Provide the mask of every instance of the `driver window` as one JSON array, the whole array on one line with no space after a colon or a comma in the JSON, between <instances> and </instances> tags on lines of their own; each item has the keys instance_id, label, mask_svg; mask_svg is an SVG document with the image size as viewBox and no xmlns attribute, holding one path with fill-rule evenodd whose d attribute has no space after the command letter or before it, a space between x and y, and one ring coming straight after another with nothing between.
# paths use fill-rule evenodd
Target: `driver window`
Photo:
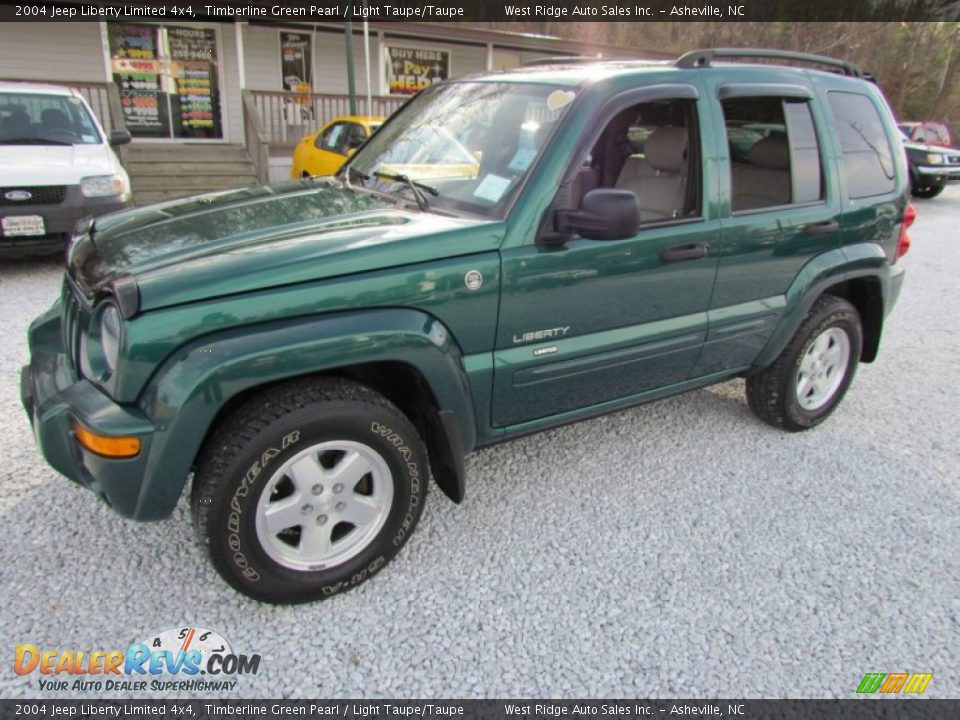
<instances>
[{"instance_id":1,"label":"driver window","mask_svg":"<svg viewBox=\"0 0 960 720\"><path fill-rule=\"evenodd\" d=\"M355 150L361 146L366 139L366 131L362 125L355 123L350 123L348 132L346 138L346 147L344 151Z\"/></svg>"},{"instance_id":2,"label":"driver window","mask_svg":"<svg viewBox=\"0 0 960 720\"><path fill-rule=\"evenodd\" d=\"M700 213L699 137L697 131L695 102L690 100L665 100L638 104L618 112L608 123L581 165L573 187L573 199L578 206L584 194L595 188L612 188L628 190L638 196L641 224L698 217Z\"/></svg>"},{"instance_id":3,"label":"driver window","mask_svg":"<svg viewBox=\"0 0 960 720\"><path fill-rule=\"evenodd\" d=\"M319 136L316 144L317 148L340 154L346 154L341 148L345 145L347 125L345 122L338 122L331 126Z\"/></svg>"}]
</instances>

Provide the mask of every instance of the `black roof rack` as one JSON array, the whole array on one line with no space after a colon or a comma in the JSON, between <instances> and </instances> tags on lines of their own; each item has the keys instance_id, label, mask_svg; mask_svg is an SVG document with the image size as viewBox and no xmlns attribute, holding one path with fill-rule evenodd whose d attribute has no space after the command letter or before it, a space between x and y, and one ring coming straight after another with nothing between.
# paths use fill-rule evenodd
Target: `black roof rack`
<instances>
[{"instance_id":1,"label":"black roof rack","mask_svg":"<svg viewBox=\"0 0 960 720\"><path fill-rule=\"evenodd\" d=\"M541 66L563 64L584 64L594 62L602 62L609 59L587 56L556 56L531 60L523 63L522 67Z\"/></svg>"},{"instance_id":2,"label":"black roof rack","mask_svg":"<svg viewBox=\"0 0 960 720\"><path fill-rule=\"evenodd\" d=\"M679 68L695 68L710 67L713 60L721 58L752 58L786 60L816 64L839 69L847 76L856 77L866 77L857 65L849 62L825 56L790 51L749 48L713 48L695 50L685 53L675 61L675 66Z\"/></svg>"}]
</instances>

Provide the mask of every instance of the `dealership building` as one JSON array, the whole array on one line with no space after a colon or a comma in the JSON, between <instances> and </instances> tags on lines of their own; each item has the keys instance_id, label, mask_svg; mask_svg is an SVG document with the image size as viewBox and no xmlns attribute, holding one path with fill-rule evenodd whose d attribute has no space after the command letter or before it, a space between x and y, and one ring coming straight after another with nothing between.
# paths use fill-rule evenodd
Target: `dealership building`
<instances>
[{"instance_id":1,"label":"dealership building","mask_svg":"<svg viewBox=\"0 0 960 720\"><path fill-rule=\"evenodd\" d=\"M312 132L334 117L350 114L349 78L353 69L356 114L388 115L420 88L442 79L516 67L544 57L575 55L653 57L658 54L589 42L497 31L462 24L442 23L354 22L349 34L344 23L210 22L111 21L0 23L0 79L40 81L77 87L84 93L106 130L127 128L134 140L122 153L131 175L138 203L181 194L289 177L292 148L301 137Z\"/></svg>"}]
</instances>

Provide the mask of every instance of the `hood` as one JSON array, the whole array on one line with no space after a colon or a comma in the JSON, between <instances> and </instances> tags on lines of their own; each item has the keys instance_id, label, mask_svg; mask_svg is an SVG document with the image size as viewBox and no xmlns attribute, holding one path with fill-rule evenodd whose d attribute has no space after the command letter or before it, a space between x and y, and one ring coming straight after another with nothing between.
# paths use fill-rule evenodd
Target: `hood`
<instances>
[{"instance_id":1,"label":"hood","mask_svg":"<svg viewBox=\"0 0 960 720\"><path fill-rule=\"evenodd\" d=\"M952 156L956 155L960 155L960 151L946 146L926 144L908 140L904 140L903 145L907 150L925 153L932 153L948 155Z\"/></svg>"},{"instance_id":2,"label":"hood","mask_svg":"<svg viewBox=\"0 0 960 720\"><path fill-rule=\"evenodd\" d=\"M112 158L112 152L108 146L101 144L79 145L0 145L0 187L30 187L56 185L77 185L82 177L111 174L117 171Z\"/></svg>"},{"instance_id":3,"label":"hood","mask_svg":"<svg viewBox=\"0 0 960 720\"><path fill-rule=\"evenodd\" d=\"M140 311L260 289L495 249L504 234L499 222L450 217L406 208L406 204L359 190L350 189L333 180L307 180L203 195L118 213L96 220L91 231L72 243L68 260L70 275L89 298L113 282L133 277L139 292Z\"/></svg>"}]
</instances>

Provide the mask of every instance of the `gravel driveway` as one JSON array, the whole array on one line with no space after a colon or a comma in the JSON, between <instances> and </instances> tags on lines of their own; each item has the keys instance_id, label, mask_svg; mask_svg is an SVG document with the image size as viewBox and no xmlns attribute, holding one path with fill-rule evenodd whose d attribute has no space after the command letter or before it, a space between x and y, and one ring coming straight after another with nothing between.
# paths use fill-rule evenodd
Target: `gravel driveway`
<instances>
[{"instance_id":1,"label":"gravel driveway","mask_svg":"<svg viewBox=\"0 0 960 720\"><path fill-rule=\"evenodd\" d=\"M260 674L240 678L234 696L341 697L601 696L850 697L865 672L934 672L926 696L960 697L960 377L960 186L931 201L919 201L904 293L886 329L878 362L862 367L844 404L827 424L809 433L785 435L755 420L745 405L743 382L735 381L478 452L468 460L468 499L458 508L433 489L419 530L395 562L374 580L328 602L284 609L258 604L230 590L208 565L193 535L184 498L171 519L150 525L125 521L41 463L18 397L18 371L27 358L24 336L28 321L56 297L60 272L55 263L0 261L0 483L0 637L4 638L0 696L38 696L37 682L14 676L10 661L15 643L31 642L48 649L121 649L155 631L188 624L219 630L238 652L262 654Z\"/></svg>"}]
</instances>

